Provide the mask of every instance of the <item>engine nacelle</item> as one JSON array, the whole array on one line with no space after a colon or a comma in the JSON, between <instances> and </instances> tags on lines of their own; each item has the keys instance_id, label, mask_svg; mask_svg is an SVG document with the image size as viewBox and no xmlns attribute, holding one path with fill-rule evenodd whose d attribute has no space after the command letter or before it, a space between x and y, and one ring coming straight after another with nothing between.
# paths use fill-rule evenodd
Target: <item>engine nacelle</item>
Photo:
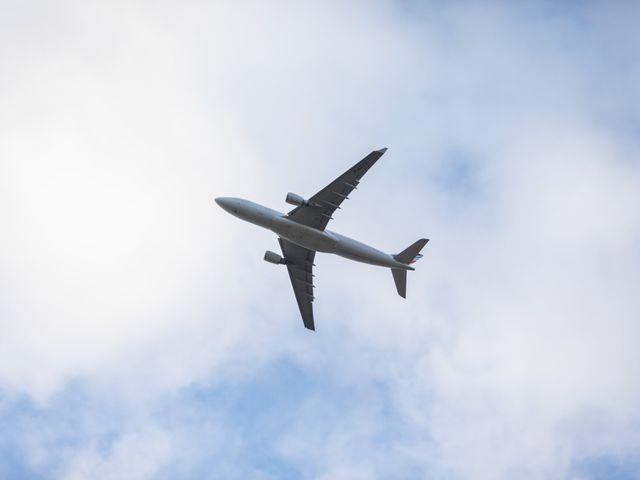
<instances>
[{"instance_id":1,"label":"engine nacelle","mask_svg":"<svg viewBox=\"0 0 640 480\"><path fill-rule=\"evenodd\" d=\"M271 251L266 251L264 256L264 260L270 263L275 264L284 264L286 263L285 259L276 253Z\"/></svg>"},{"instance_id":2,"label":"engine nacelle","mask_svg":"<svg viewBox=\"0 0 640 480\"><path fill-rule=\"evenodd\" d=\"M295 194L296 193L288 192L285 201L290 204L296 206L301 206L306 205L309 203L304 198L299 195Z\"/></svg>"}]
</instances>

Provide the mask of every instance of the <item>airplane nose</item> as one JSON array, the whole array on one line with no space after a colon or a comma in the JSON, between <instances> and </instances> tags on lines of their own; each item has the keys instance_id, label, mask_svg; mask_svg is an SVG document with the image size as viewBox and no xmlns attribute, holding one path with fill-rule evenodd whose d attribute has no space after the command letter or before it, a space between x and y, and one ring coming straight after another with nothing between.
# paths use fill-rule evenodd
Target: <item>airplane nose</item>
<instances>
[{"instance_id":1,"label":"airplane nose","mask_svg":"<svg viewBox=\"0 0 640 480\"><path fill-rule=\"evenodd\" d=\"M237 212L237 208L234 202L234 199L229 197L217 197L216 199L215 197L215 202L222 208L226 211L230 213L234 214Z\"/></svg>"},{"instance_id":2,"label":"airplane nose","mask_svg":"<svg viewBox=\"0 0 640 480\"><path fill-rule=\"evenodd\" d=\"M229 208L229 199L226 197L218 197L214 199L217 204L225 210Z\"/></svg>"}]
</instances>

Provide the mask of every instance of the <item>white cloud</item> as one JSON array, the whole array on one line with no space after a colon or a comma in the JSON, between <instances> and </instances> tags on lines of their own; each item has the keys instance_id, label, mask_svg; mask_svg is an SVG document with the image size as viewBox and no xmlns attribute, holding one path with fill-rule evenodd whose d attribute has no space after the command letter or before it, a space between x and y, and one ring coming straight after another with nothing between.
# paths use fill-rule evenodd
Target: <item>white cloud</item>
<instances>
[{"instance_id":1,"label":"white cloud","mask_svg":"<svg viewBox=\"0 0 640 480\"><path fill-rule=\"evenodd\" d=\"M109 455L105 458L96 450L82 451L76 454L71 461L67 471L60 477L70 480L92 478L105 480L110 479L133 478L141 479L152 478L157 474L165 462L170 458L171 446L169 438L161 431L151 431L127 435L115 442Z\"/></svg>"},{"instance_id":2,"label":"white cloud","mask_svg":"<svg viewBox=\"0 0 640 480\"><path fill-rule=\"evenodd\" d=\"M515 7L470 4L413 6L385 2L317 5L244 3L80 4L68 1L54 9L44 3L33 11L11 4L4 21L0 84L0 305L0 387L7 397L25 394L44 409L75 380L90 390L87 412L112 402L123 417L121 436L105 456L95 443L105 430L97 427L58 466L70 478L111 478L129 470L135 478L151 478L178 464L186 477L223 443L206 450L188 444L189 434L203 434L198 425L165 424L144 410L183 393L184 386L251 382L256 372L283 356L310 372L322 372L357 397L345 418L314 418L316 402L331 402L319 387L296 413L296 425L274 433L278 454L312 476L370 478L401 464L445 478L566 478L583 458L629 456L640 440L630 425L638 424L640 392L636 338L640 181L637 160L637 35L627 6ZM274 237L224 215L211 200L218 195L246 196L278 208L286 190L309 195L370 150L383 146L392 147L331 226L387 250L399 250L423 234L432 238L416 273L410 274L408 302L396 298L389 273L319 255L316 312L319 331L311 336L301 329L285 273L260 262L263 250L278 248ZM402 426L388 453L371 438L385 434L383 408ZM367 409L370 383L383 385L389 399ZM233 420L219 418L220 430L235 439ZM265 469L248 467L247 476L269 476ZM231 459L250 447L237 439ZM45 441L39 431L28 431L31 442ZM316 430L303 426L324 421Z\"/></svg>"}]
</instances>

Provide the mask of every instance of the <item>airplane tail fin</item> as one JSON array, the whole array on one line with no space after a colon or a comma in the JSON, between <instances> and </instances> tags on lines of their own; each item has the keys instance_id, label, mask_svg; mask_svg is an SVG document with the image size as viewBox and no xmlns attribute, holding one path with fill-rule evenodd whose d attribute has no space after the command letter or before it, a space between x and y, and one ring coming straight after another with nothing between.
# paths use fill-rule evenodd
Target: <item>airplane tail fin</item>
<instances>
[{"instance_id":1,"label":"airplane tail fin","mask_svg":"<svg viewBox=\"0 0 640 480\"><path fill-rule=\"evenodd\" d=\"M398 254L394 255L394 258L398 261L410 265L414 263L423 256L419 253L429 240L427 239L420 239ZM406 286L407 270L403 269L392 269L392 273L398 294L402 297L406 299Z\"/></svg>"}]
</instances>

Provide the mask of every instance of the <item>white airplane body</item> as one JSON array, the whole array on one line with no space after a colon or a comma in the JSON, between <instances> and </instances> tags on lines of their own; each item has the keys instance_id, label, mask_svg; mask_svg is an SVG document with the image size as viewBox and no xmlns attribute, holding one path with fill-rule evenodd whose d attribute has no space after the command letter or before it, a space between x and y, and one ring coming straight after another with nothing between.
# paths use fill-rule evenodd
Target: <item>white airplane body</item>
<instances>
[{"instance_id":1,"label":"white airplane body","mask_svg":"<svg viewBox=\"0 0 640 480\"><path fill-rule=\"evenodd\" d=\"M429 240L422 238L399 254L394 255L383 252L363 243L340 234L325 229L331 215L356 187L360 179L366 172L385 152L386 148L371 153L329 185L308 200L290 192L285 201L298 207L286 214L244 199L228 197L219 197L215 200L224 210L241 219L270 230L278 235L284 257L270 251L266 251L264 259L270 263L287 265L292 284L305 327L311 330L315 329L311 302L314 298L312 269L315 252L332 253L351 260L392 269L393 275L397 290L402 297L406 297L406 271L415 269L410 264L421 258L420 251Z\"/></svg>"}]
</instances>

